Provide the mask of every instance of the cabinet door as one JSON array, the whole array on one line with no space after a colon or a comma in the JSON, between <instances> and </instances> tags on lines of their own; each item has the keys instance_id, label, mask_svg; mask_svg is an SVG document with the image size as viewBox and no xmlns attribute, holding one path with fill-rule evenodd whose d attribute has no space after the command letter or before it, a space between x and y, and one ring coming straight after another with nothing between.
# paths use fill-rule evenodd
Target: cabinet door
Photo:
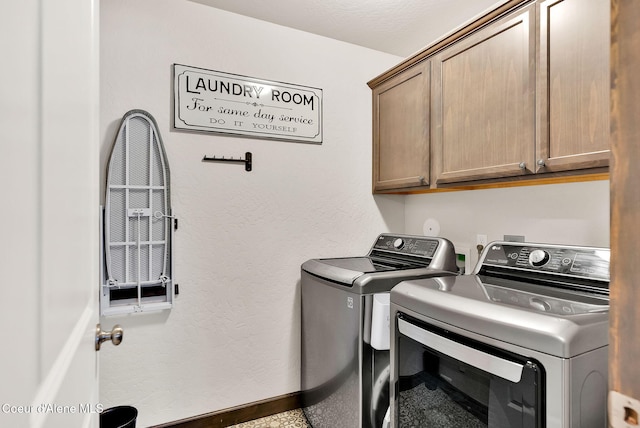
<instances>
[{"instance_id":1,"label":"cabinet door","mask_svg":"<svg viewBox=\"0 0 640 428\"><path fill-rule=\"evenodd\" d=\"M437 184L534 174L535 123L535 5L529 5L491 24L444 50L433 59L433 120L435 128L433 133L435 178Z\"/></svg>"},{"instance_id":2,"label":"cabinet door","mask_svg":"<svg viewBox=\"0 0 640 428\"><path fill-rule=\"evenodd\" d=\"M609 102L610 0L548 0L540 3L540 49L538 91L539 111L537 163L540 170L549 172L608 166L610 154L609 129Z\"/></svg>"},{"instance_id":3,"label":"cabinet door","mask_svg":"<svg viewBox=\"0 0 640 428\"><path fill-rule=\"evenodd\" d=\"M430 62L422 62L396 75L373 90L373 192L396 189L404 189L428 185L429 175L430 148L429 141L430 114L429 105Z\"/></svg>"}]
</instances>

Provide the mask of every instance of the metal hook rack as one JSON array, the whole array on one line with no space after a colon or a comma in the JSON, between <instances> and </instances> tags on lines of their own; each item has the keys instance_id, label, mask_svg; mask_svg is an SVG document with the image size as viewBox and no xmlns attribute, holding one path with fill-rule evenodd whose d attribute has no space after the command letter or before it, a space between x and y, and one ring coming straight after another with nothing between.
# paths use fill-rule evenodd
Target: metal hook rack
<instances>
[{"instance_id":1,"label":"metal hook rack","mask_svg":"<svg viewBox=\"0 0 640 428\"><path fill-rule=\"evenodd\" d=\"M217 156L212 157L208 157L205 155L202 160L204 162L224 162L241 163L245 163L245 171L252 171L252 152L245 152L245 158L234 159L233 157L229 158L225 158L224 156L220 158L216 157Z\"/></svg>"}]
</instances>

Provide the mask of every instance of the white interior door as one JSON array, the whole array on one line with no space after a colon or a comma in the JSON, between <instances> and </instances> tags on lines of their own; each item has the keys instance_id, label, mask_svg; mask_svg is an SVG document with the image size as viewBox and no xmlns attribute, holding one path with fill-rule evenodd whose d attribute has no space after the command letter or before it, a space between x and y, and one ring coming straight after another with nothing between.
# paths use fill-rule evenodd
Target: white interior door
<instances>
[{"instance_id":1,"label":"white interior door","mask_svg":"<svg viewBox=\"0 0 640 428\"><path fill-rule=\"evenodd\" d=\"M0 355L0 427L98 427L98 365L93 343L98 316L97 289L98 279L99 163L98 0L16 0L5 2L0 18L0 51L3 57L0 72L0 179L1 268L0 321L3 345Z\"/></svg>"}]
</instances>

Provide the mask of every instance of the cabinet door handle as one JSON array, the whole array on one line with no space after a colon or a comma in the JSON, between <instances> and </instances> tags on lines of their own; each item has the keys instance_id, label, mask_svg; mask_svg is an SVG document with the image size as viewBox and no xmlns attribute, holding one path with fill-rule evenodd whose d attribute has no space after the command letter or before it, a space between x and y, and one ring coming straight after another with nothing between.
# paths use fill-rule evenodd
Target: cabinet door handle
<instances>
[{"instance_id":1,"label":"cabinet door handle","mask_svg":"<svg viewBox=\"0 0 640 428\"><path fill-rule=\"evenodd\" d=\"M519 168L524 170L526 168L526 164L525 162L522 162L519 164Z\"/></svg>"},{"instance_id":2,"label":"cabinet door handle","mask_svg":"<svg viewBox=\"0 0 640 428\"><path fill-rule=\"evenodd\" d=\"M546 165L545 160L543 159L538 159L537 164L538 166L543 167Z\"/></svg>"}]
</instances>

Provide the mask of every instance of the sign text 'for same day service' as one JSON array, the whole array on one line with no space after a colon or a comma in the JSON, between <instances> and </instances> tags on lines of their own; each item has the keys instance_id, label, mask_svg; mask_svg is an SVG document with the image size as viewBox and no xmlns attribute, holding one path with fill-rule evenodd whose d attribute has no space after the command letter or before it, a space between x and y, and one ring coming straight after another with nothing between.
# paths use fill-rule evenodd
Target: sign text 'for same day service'
<instances>
[{"instance_id":1,"label":"sign text 'for same day service'","mask_svg":"<svg viewBox=\"0 0 640 428\"><path fill-rule=\"evenodd\" d=\"M269 81L178 64L174 64L174 128L179 129L205 131L254 137L315 143L322 143L322 90L304 86Z\"/></svg>"}]
</instances>

